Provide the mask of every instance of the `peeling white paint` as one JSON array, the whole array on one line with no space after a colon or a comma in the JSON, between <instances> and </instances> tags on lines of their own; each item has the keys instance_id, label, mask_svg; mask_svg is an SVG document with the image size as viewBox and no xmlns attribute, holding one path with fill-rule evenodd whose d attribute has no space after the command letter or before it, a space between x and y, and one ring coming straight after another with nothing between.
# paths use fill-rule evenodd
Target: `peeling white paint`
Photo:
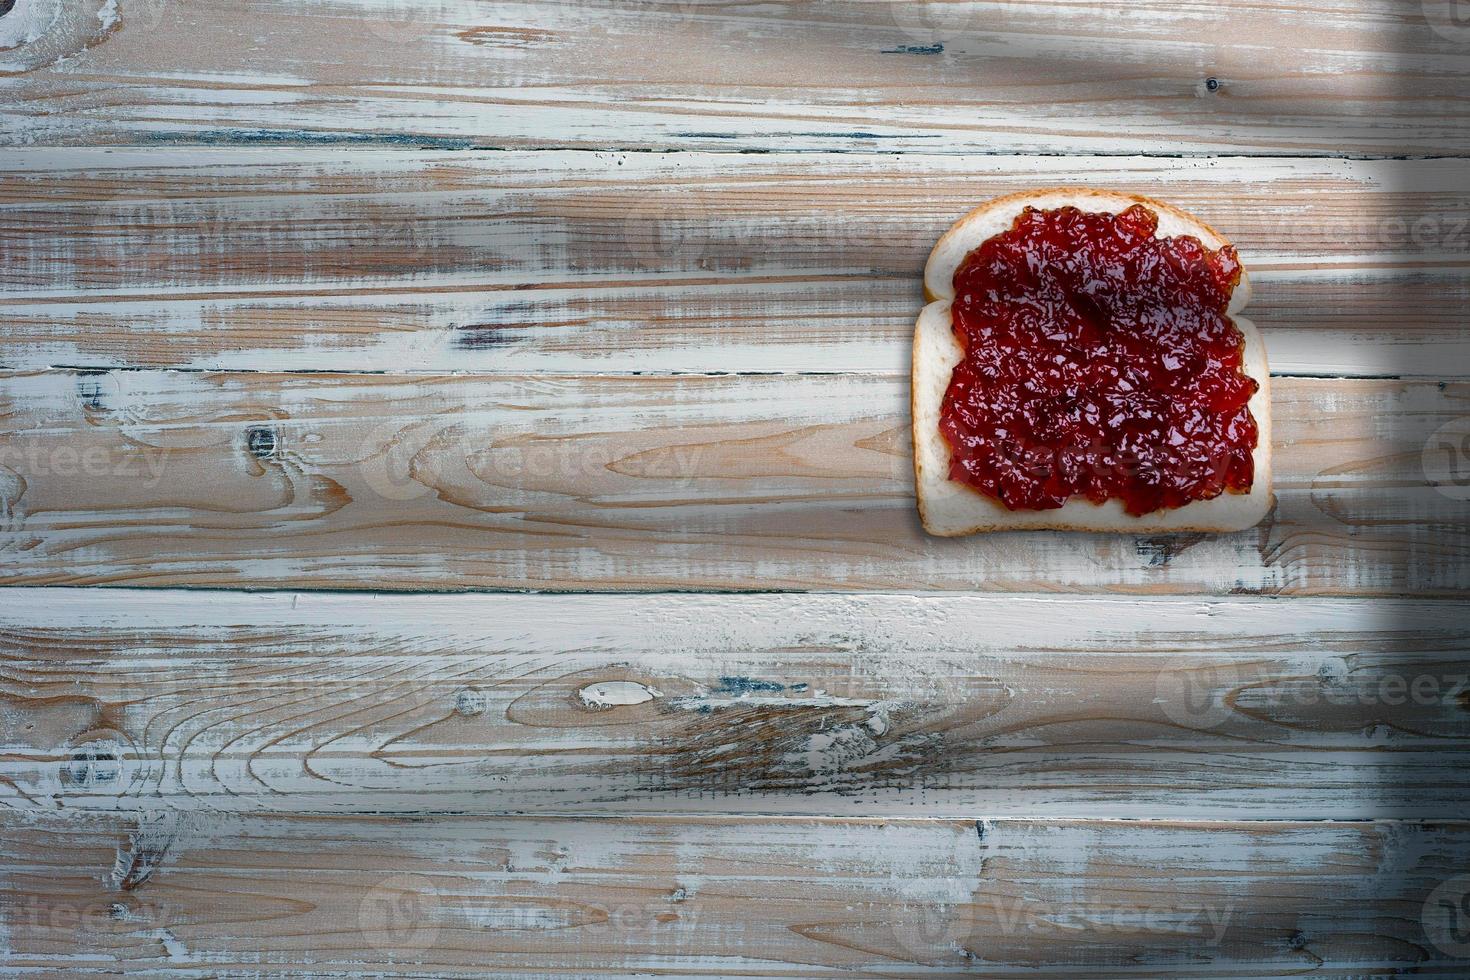
<instances>
[{"instance_id":1,"label":"peeling white paint","mask_svg":"<svg viewBox=\"0 0 1470 980\"><path fill-rule=\"evenodd\" d=\"M601 709L622 706L642 704L663 696L656 688L635 682L625 681L608 681L590 685L581 689L578 693L580 699L588 708Z\"/></svg>"},{"instance_id":2,"label":"peeling white paint","mask_svg":"<svg viewBox=\"0 0 1470 980\"><path fill-rule=\"evenodd\" d=\"M11 589L0 613L0 630L77 645L97 631L97 660L77 660L66 675L66 692L125 705L116 721L130 740L126 785L63 781L61 773L78 764L44 735L11 730L0 749L0 796L15 809L55 811L170 809L417 812L428 806L475 811L696 812L717 798L728 812L829 812L838 803L872 813L982 814L1370 817L1398 812L1409 792L1423 813L1459 812L1450 742L1384 725L1372 738L1353 726L1276 726L1232 713L1181 748L1178 723L1159 699L1156 677L1194 662L1233 676L1320 678L1329 693L1374 667L1370 652L1403 639L1406 622L1424 649L1437 649L1463 635L1462 614L1450 603L1392 599L830 595L396 595ZM650 739L710 739L681 747L707 775L673 779L647 749ZM761 729L780 744L766 760L741 742L742 720L759 711ZM1454 731L1452 706L1421 710L1413 725ZM51 678L56 666L11 654L15 676ZM1243 710L1271 716L1269 686L1241 702ZM244 650L233 637L262 632L273 640ZM631 724L654 698L673 709ZM1127 694L1125 705L1096 687L1106 677ZM127 637L125 651L109 647L118 629Z\"/></svg>"},{"instance_id":3,"label":"peeling white paint","mask_svg":"<svg viewBox=\"0 0 1470 980\"><path fill-rule=\"evenodd\" d=\"M798 644L815 649L854 650L874 636L884 637L872 658L931 656L944 649L966 652L1049 649L1150 653L1177 652L1184 638L1231 637L1227 649L1252 649L1304 636L1350 636L1411 621L1429 630L1454 630L1464 624L1453 603L1399 598L1304 597L1287 600L1251 597L820 594L794 595L736 594L424 594L177 590L36 588L7 588L8 601L0 606L0 625L15 628L227 629L274 623L363 637L393 638L419 646L477 644L493 650L539 651L537 636L553 632L563 650L602 648L605 655L668 666L670 655L720 654L714 663L736 663L739 652ZM1046 637L1038 638L1036 623L1047 623Z\"/></svg>"},{"instance_id":4,"label":"peeling white paint","mask_svg":"<svg viewBox=\"0 0 1470 980\"><path fill-rule=\"evenodd\" d=\"M23 957L43 952L50 964L88 970L114 956L124 939L152 940L129 947L129 962L141 970L172 968L199 977L241 960L237 933L199 927L190 908L224 908L253 925L252 946L273 963L338 976L390 971L459 976L485 969L484 945L494 942L498 965L532 945L536 969L585 975L589 956L603 972L710 977L758 974L991 975L1066 980L1079 976L1079 951L1102 950L1121 977L1285 976L1301 970L1282 942L1257 951L1251 937L1290 934L1299 922L1311 947L1332 951L1335 970L1366 976L1412 966L1424 956L1417 908L1427 892L1460 869L1467 833L1456 822L1379 824L1254 822L1243 827L1211 822L990 820L980 840L971 820L674 816L604 818L480 815L402 820L344 815L323 818L214 815L202 823L170 871L169 903L142 915L114 915L131 929L83 930L73 951L55 951L55 926L29 913L0 917ZM49 897L87 895L88 857L117 830L117 817L101 813L40 818L19 815L17 825L44 828L74 844L54 853L30 854L22 833L4 872L23 881L51 873ZM352 913L364 888L406 864L432 901L398 910L396 925L485 930L478 944L315 941L352 936ZM302 892L301 852L311 854L311 886ZM1332 896L1303 911L1302 894Z\"/></svg>"},{"instance_id":5,"label":"peeling white paint","mask_svg":"<svg viewBox=\"0 0 1470 980\"><path fill-rule=\"evenodd\" d=\"M186 582L190 584L451 588L696 588L967 589L982 581L989 590L1229 591L1368 592L1401 588L1414 549L1452 545L1433 536L1439 495L1403 496L1399 517L1350 534L1345 522L1323 527L1322 494L1390 492L1394 485L1374 466L1336 488L1314 487L1319 454L1282 454L1274 525L1249 533L1206 536L1161 565L1126 535L994 535L945 545L923 537L912 517L912 473L902 440L908 414L908 378L894 375L837 375L665 380L554 376L505 377L315 376L115 371L90 408L87 382L63 371L10 375L0 393L13 401L4 464L26 483L6 525L18 581ZM1453 410L1453 395L1430 383L1300 383L1280 395L1275 427L1283 439L1317 432L1323 414L1334 414L1332 459L1363 463L1384 457L1384 434L1418 452L1436 414ZM112 465L100 478L77 482L43 468L53 452L74 452L77 439L92 441ZM245 450L245 430L267 419L283 433L280 448L265 465ZM1462 584L1464 570L1448 559L1422 568L1414 587L1448 591ZM768 450L747 445L752 430L773 441ZM325 436L315 445L295 438L303 429ZM704 442L677 435L705 425Z\"/></svg>"},{"instance_id":6,"label":"peeling white paint","mask_svg":"<svg viewBox=\"0 0 1470 980\"><path fill-rule=\"evenodd\" d=\"M188 962L190 958L188 949L169 928L159 928L152 933L163 945L167 958L171 961Z\"/></svg>"},{"instance_id":7,"label":"peeling white paint","mask_svg":"<svg viewBox=\"0 0 1470 980\"><path fill-rule=\"evenodd\" d=\"M86 203L40 195L0 205L0 211L104 217L122 238L178 253L159 280L122 278L103 285L81 273L92 247L62 232L50 250L63 253L27 270L36 280L8 289L6 312L24 338L6 343L4 364L25 368L64 363L145 367L159 362L200 369L454 371L905 371L914 306L912 272L887 264L874 269L872 251L892 217L858 191L878 179L951 200L958 180L1010 189L1018 172L1052 184L1076 177L1067 157L889 155L810 153L782 154L743 164L739 183L757 195L792 181L837 190L839 204L813 203L808 212L712 209L708 236L716 243L795 226L808 250L791 243L746 265L706 269L693 257L670 256L664 268L601 266L575 254L575 227L537 218L538 203L672 183L693 194L731 194L728 158L724 153L626 154L610 169L607 155L553 151L456 154L460 186L445 190L430 176L443 157L411 150L326 157L314 147L202 150L186 164L163 149L57 150L38 162L0 150L0 169L111 188L121 182L127 193ZM1241 159L1198 161L1117 156L1089 160L1090 181L1149 188L1169 200L1173 187L1283 186L1280 199L1229 232L1264 242L1244 255L1255 281L1278 297L1317 283L1383 291L1408 282L1452 291L1462 276L1463 208L1430 203L1440 240L1401 248L1379 227L1386 219L1352 216L1355 204L1371 215L1391 214L1405 185L1424 201L1446 200L1467 182L1464 160ZM1452 324L1394 331L1349 316L1348 323L1272 330L1268 339L1274 370L1296 372L1444 376L1445 365L1470 363L1470 340ZM211 248L234 227L268 229L281 260L335 243L349 247L364 226L396 216L429 258L372 278L348 277L315 265L296 278L198 273ZM274 102L286 112L310 78L213 73L209 86L250 82L271 88L235 90L234 101ZM1348 223L1342 236L1294 234L1303 218ZM496 343L465 349L464 324L493 325ZM300 173L339 177L338 183L302 194ZM715 338L703 331L712 310L737 318ZM87 321L127 319L128 330L88 328ZM651 329L645 310L654 300L667 314ZM670 330L670 318L688 315L690 330ZM475 256L491 242L498 245L486 262ZM170 77L154 64L150 79ZM903 223L936 220L917 213ZM1312 214L1316 196L1327 214Z\"/></svg>"},{"instance_id":8,"label":"peeling white paint","mask_svg":"<svg viewBox=\"0 0 1470 980\"><path fill-rule=\"evenodd\" d=\"M0 50L35 42L45 35L61 15L62 0L16 0L14 7L4 17L0 17ZM0 67L6 63L0 56Z\"/></svg>"},{"instance_id":9,"label":"peeling white paint","mask_svg":"<svg viewBox=\"0 0 1470 980\"><path fill-rule=\"evenodd\" d=\"M776 695L761 695L744 692L738 694L722 695L706 691L698 694L671 699L671 705L682 709L702 711L734 706L775 708L870 707L875 703L867 699L835 697L819 690L808 695L794 693L788 696Z\"/></svg>"}]
</instances>

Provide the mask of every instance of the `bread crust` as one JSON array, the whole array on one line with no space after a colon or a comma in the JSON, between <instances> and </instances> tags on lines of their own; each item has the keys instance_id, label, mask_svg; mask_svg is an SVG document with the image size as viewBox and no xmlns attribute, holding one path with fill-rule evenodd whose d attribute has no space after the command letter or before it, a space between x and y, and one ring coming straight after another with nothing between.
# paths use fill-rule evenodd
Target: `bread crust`
<instances>
[{"instance_id":1,"label":"bread crust","mask_svg":"<svg viewBox=\"0 0 1470 980\"><path fill-rule=\"evenodd\" d=\"M1030 529L1131 532L1197 531L1218 532L1241 530L1257 525L1271 507L1271 442L1269 372L1264 345L1253 322L1240 315L1252 292L1244 269L1226 312L1245 340L1242 370L1260 385L1248 404L1259 430L1252 487L1247 493L1227 492L1211 499L1139 516L1128 515L1121 500L1111 499L1099 505L1077 497L1055 510L1010 510L990 497L949 478L950 448L938 428L939 411L954 367L963 355L950 323L954 273L968 252L992 236L1010 228L1015 216L1028 206L1046 210L1071 205L1084 211L1115 213L1141 203L1159 215L1158 238L1192 235L1212 250L1231 244L1224 236L1184 211L1148 197L1090 188L1049 188L1012 194L986 202L957 221L936 243L925 266L925 306L916 323L913 344L911 403L916 494L921 521L931 535L950 537L986 531Z\"/></svg>"}]
</instances>

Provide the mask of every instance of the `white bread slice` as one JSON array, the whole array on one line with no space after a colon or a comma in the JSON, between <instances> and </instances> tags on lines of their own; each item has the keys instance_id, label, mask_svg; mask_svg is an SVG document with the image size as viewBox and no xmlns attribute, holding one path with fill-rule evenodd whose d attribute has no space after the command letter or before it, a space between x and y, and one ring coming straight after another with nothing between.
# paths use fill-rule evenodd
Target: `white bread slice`
<instances>
[{"instance_id":1,"label":"white bread slice","mask_svg":"<svg viewBox=\"0 0 1470 980\"><path fill-rule=\"evenodd\" d=\"M1010 228L1014 219L1027 205L1044 211L1071 205L1085 212L1116 213L1141 203L1159 215L1157 238L1191 235L1213 250L1230 243L1222 235L1181 210L1146 197L1086 188L1060 188L1025 192L995 199L973 210L954 224L932 249L924 272L926 304L916 323L913 346L912 399L914 459L918 507L925 530L936 536L957 536L982 531L1040 529L1128 532L1192 531L1234 531L1253 527L1271 509L1271 444L1269 374L1264 344L1254 323L1238 314L1249 301L1251 289L1244 269L1227 311L1244 337L1243 371L1260 385L1247 405L1259 428L1252 487L1248 493L1225 492L1214 498L1140 516L1128 515L1121 500L1109 499L1100 505L1078 497L1053 510L1009 510L999 502L949 478L951 449L939 429L940 408L954 368L963 356L950 323L954 273L967 254L989 238Z\"/></svg>"}]
</instances>

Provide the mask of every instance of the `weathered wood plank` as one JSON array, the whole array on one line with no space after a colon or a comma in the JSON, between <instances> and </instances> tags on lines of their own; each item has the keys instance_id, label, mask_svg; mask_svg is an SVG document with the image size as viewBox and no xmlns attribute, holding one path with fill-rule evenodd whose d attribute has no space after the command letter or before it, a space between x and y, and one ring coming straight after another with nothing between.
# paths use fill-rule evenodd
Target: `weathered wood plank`
<instances>
[{"instance_id":1,"label":"weathered wood plank","mask_svg":"<svg viewBox=\"0 0 1470 980\"><path fill-rule=\"evenodd\" d=\"M63 365L273 370L526 371L905 371L923 264L932 243L958 215L990 196L1040 185L1083 182L1151 193L1191 209L1238 242L1257 286L1251 314L1265 331L1278 373L1465 376L1470 361L1470 161L1213 160L797 155L520 153L414 153L359 150L153 150L14 151L0 155L0 244L6 276L0 287L0 364L21 368Z\"/></svg>"},{"instance_id":2,"label":"weathered wood plank","mask_svg":"<svg viewBox=\"0 0 1470 980\"><path fill-rule=\"evenodd\" d=\"M1465 385L1285 379L1274 388L1276 508L1261 526L1238 534L1169 538L1024 532L941 541L922 534L912 501L907 378L888 375L609 377L524 377L220 374L134 371L91 374L56 371L0 375L4 584L108 584L379 588L770 589L1212 592L1463 594L1470 581L1464 476Z\"/></svg>"},{"instance_id":3,"label":"weathered wood plank","mask_svg":"<svg viewBox=\"0 0 1470 980\"><path fill-rule=\"evenodd\" d=\"M129 817L4 818L0 846L7 972L117 972L177 976L229 973L326 976L609 975L867 977L958 976L1062 978L1462 977L1470 959L1453 934L1470 842L1466 824L1198 824L827 819L466 819L274 818L160 814L141 823Z\"/></svg>"},{"instance_id":4,"label":"weathered wood plank","mask_svg":"<svg viewBox=\"0 0 1470 980\"><path fill-rule=\"evenodd\" d=\"M365 596L9 589L0 617L0 805L18 809L336 812L743 812L1226 818L1459 817L1470 793L1470 614L1458 603L1406 600L844 596Z\"/></svg>"},{"instance_id":5,"label":"weathered wood plank","mask_svg":"<svg viewBox=\"0 0 1470 980\"><path fill-rule=\"evenodd\" d=\"M744 2L693 0L605 3L348 0L293 2L218 0L23 0L0 23L0 139L7 143L102 144L161 142L538 147L618 147L955 152L1035 151L1444 154L1470 152L1470 118L1462 111L1469 52L1451 0L1385 6L1368 0L1260 5L1237 1L1182 6L1169 0L1133 0L1100 8L1092 2Z\"/></svg>"}]
</instances>

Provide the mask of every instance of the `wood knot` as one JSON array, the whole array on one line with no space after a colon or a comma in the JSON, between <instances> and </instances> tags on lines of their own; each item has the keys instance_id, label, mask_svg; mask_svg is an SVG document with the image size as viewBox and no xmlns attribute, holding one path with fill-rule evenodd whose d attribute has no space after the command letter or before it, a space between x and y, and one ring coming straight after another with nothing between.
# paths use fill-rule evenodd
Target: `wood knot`
<instances>
[{"instance_id":1,"label":"wood knot","mask_svg":"<svg viewBox=\"0 0 1470 980\"><path fill-rule=\"evenodd\" d=\"M266 426L251 426L246 433L246 442L247 448L251 455L260 460L266 460L275 455L278 447L277 436L273 428Z\"/></svg>"},{"instance_id":2,"label":"wood knot","mask_svg":"<svg viewBox=\"0 0 1470 980\"><path fill-rule=\"evenodd\" d=\"M1176 532L1135 539L1135 547L1138 557L1144 560L1149 567L1167 567L1173 559L1195 545L1207 540L1209 535L1199 532Z\"/></svg>"},{"instance_id":3,"label":"wood knot","mask_svg":"<svg viewBox=\"0 0 1470 980\"><path fill-rule=\"evenodd\" d=\"M106 397L103 386L103 379L107 377L108 371L78 371L75 377L77 393L85 411L89 413L98 413L107 411Z\"/></svg>"},{"instance_id":4,"label":"wood knot","mask_svg":"<svg viewBox=\"0 0 1470 980\"><path fill-rule=\"evenodd\" d=\"M70 789L98 793L120 793L124 782L124 762L121 746L110 740L96 740L84 742L74 747L67 762L63 765L60 775L62 784Z\"/></svg>"},{"instance_id":5,"label":"wood knot","mask_svg":"<svg viewBox=\"0 0 1470 980\"><path fill-rule=\"evenodd\" d=\"M487 700L483 692L472 688L463 688L455 694L455 712L463 717L475 717L485 713L487 706Z\"/></svg>"}]
</instances>

